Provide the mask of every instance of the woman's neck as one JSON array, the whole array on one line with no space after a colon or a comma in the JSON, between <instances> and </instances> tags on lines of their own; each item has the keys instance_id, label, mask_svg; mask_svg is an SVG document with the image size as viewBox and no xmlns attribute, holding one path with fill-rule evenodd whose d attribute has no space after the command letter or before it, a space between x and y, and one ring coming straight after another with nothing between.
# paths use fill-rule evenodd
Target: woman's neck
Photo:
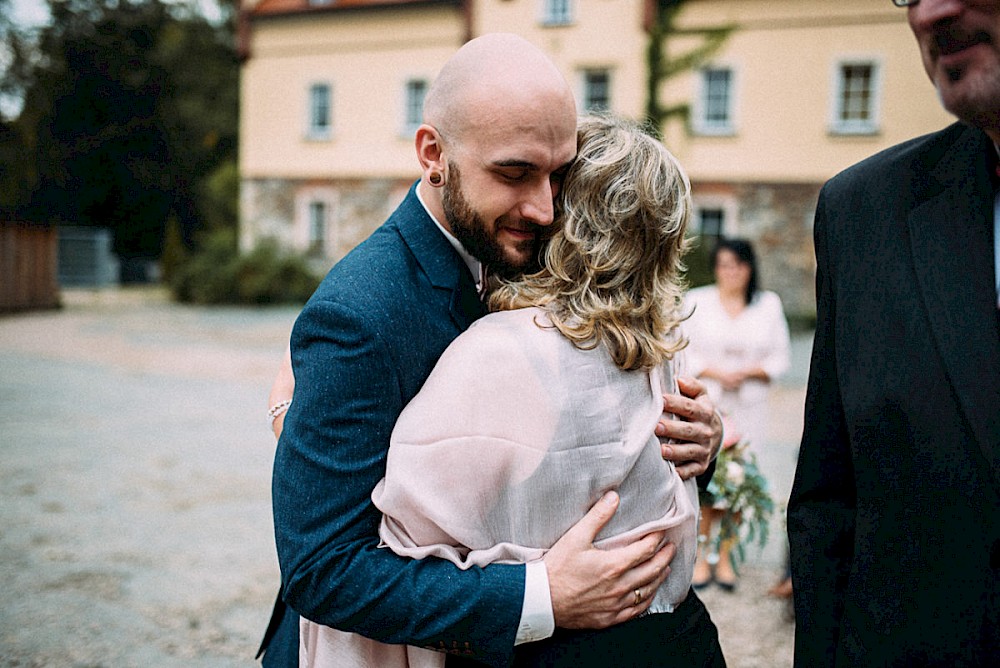
<instances>
[{"instance_id":1,"label":"woman's neck","mask_svg":"<svg viewBox=\"0 0 1000 668\"><path fill-rule=\"evenodd\" d=\"M746 308L745 292L741 290L731 289L726 289L719 287L720 300L725 311L732 317L738 316Z\"/></svg>"}]
</instances>

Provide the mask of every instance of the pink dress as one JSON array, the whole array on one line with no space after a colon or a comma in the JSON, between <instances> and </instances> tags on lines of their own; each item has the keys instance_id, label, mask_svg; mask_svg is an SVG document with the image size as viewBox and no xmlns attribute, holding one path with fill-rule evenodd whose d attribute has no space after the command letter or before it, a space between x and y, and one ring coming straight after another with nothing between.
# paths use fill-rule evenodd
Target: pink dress
<instances>
[{"instance_id":1,"label":"pink dress","mask_svg":"<svg viewBox=\"0 0 1000 668\"><path fill-rule=\"evenodd\" d=\"M773 381L786 372L790 365L790 345L789 332L780 299L774 292L763 291L734 319L722 307L717 286L710 285L690 290L685 301L685 313L694 307L693 315L682 324L689 343L686 352L686 374L697 376L708 366L734 371L755 366L763 367ZM724 390L718 382L705 378L704 382L711 397L720 411L726 416L727 439L731 428L753 447L761 447L768 438L769 384L756 380L745 381L736 392Z\"/></svg>"}]
</instances>

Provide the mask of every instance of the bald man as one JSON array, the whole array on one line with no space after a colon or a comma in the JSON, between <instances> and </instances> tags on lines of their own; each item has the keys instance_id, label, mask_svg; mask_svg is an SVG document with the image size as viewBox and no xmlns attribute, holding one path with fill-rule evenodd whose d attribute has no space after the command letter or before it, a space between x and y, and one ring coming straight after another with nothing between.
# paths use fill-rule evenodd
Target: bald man
<instances>
[{"instance_id":1,"label":"bald man","mask_svg":"<svg viewBox=\"0 0 1000 668\"><path fill-rule=\"evenodd\" d=\"M486 311L478 296L482 269L511 276L535 266L539 248L553 222L553 199L576 152L576 111L572 93L558 70L544 54L516 35L492 34L468 42L446 64L426 97L424 121L414 138L422 176L388 220L333 268L296 320L290 343L296 395L284 419L274 464L273 503L282 592L262 648L265 667L298 665L297 616L389 643L409 644L449 652L449 665L474 662L503 667L511 661L515 645L549 637L555 628L604 628L641 614L650 603L634 594L656 588L668 574L673 546L657 551L658 534L613 552L594 549L593 538L616 510L616 497L600 502L537 563L461 570L443 559L408 560L377 546L380 515L369 496L384 474L390 434L400 412L421 387L445 347ZM700 384L682 387L687 396L665 396L665 409L683 420L662 422L657 433L675 442L663 449L687 478L704 471L721 438L721 425ZM477 392L488 402L490 388L455 388L455 392Z\"/></svg>"}]
</instances>

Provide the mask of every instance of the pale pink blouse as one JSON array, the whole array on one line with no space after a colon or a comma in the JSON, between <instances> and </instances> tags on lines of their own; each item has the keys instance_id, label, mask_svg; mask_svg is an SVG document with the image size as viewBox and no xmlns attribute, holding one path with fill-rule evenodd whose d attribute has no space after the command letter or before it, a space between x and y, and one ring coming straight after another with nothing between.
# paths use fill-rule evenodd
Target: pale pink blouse
<instances>
[{"instance_id":1,"label":"pale pink blouse","mask_svg":"<svg viewBox=\"0 0 1000 668\"><path fill-rule=\"evenodd\" d=\"M610 489L621 496L619 511L598 536L597 547L610 548L627 544L653 531L663 530L678 549L667 581L655 594L651 611L668 613L688 595L695 557L697 492L694 479L683 482L670 462L663 461L654 428L662 413L662 394L676 386L669 368L625 372L615 365L604 347L581 351L551 326L543 310L530 308L491 314L479 320L447 349L421 390L400 416L392 435L385 477L373 491L372 500L384 514L381 530L382 545L403 556L445 558L463 569L493 563L522 563L538 559ZM419 648L387 645L302 620L301 666L444 666L444 655Z\"/></svg>"}]
</instances>

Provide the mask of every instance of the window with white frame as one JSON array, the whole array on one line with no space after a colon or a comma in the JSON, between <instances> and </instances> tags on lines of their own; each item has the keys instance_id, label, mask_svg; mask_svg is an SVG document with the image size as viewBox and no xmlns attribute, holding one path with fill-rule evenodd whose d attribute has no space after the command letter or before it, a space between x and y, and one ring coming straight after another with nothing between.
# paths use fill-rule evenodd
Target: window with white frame
<instances>
[{"instance_id":1,"label":"window with white frame","mask_svg":"<svg viewBox=\"0 0 1000 668\"><path fill-rule=\"evenodd\" d=\"M833 106L832 131L837 134L871 134L878 131L879 67L874 61L845 61L837 64L835 74L835 97Z\"/></svg>"},{"instance_id":2,"label":"window with white frame","mask_svg":"<svg viewBox=\"0 0 1000 668\"><path fill-rule=\"evenodd\" d=\"M541 24L548 26L568 25L572 23L573 19L573 0L541 0Z\"/></svg>"},{"instance_id":3,"label":"window with white frame","mask_svg":"<svg viewBox=\"0 0 1000 668\"><path fill-rule=\"evenodd\" d=\"M331 85L324 83L311 84L309 91L309 99L307 137L315 139L324 139L329 137L332 123L331 92Z\"/></svg>"},{"instance_id":4,"label":"window with white frame","mask_svg":"<svg viewBox=\"0 0 1000 668\"><path fill-rule=\"evenodd\" d=\"M327 220L327 206L325 202L315 200L308 203L308 242L307 253L321 255L325 252Z\"/></svg>"},{"instance_id":5,"label":"window with white frame","mask_svg":"<svg viewBox=\"0 0 1000 668\"><path fill-rule=\"evenodd\" d=\"M585 111L604 111L609 110L611 105L610 72L606 69L587 69L582 72L582 106Z\"/></svg>"},{"instance_id":6,"label":"window with white frame","mask_svg":"<svg viewBox=\"0 0 1000 668\"><path fill-rule=\"evenodd\" d=\"M404 120L404 133L412 135L421 124L423 117L423 109L424 101L428 88L428 84L427 80L421 79L410 79L405 83Z\"/></svg>"},{"instance_id":7,"label":"window with white frame","mask_svg":"<svg viewBox=\"0 0 1000 668\"><path fill-rule=\"evenodd\" d=\"M699 92L696 100L693 117L693 125L696 132L703 134L731 134L734 130L733 120L734 90L734 77L732 68L717 66L702 68L699 73Z\"/></svg>"}]
</instances>

